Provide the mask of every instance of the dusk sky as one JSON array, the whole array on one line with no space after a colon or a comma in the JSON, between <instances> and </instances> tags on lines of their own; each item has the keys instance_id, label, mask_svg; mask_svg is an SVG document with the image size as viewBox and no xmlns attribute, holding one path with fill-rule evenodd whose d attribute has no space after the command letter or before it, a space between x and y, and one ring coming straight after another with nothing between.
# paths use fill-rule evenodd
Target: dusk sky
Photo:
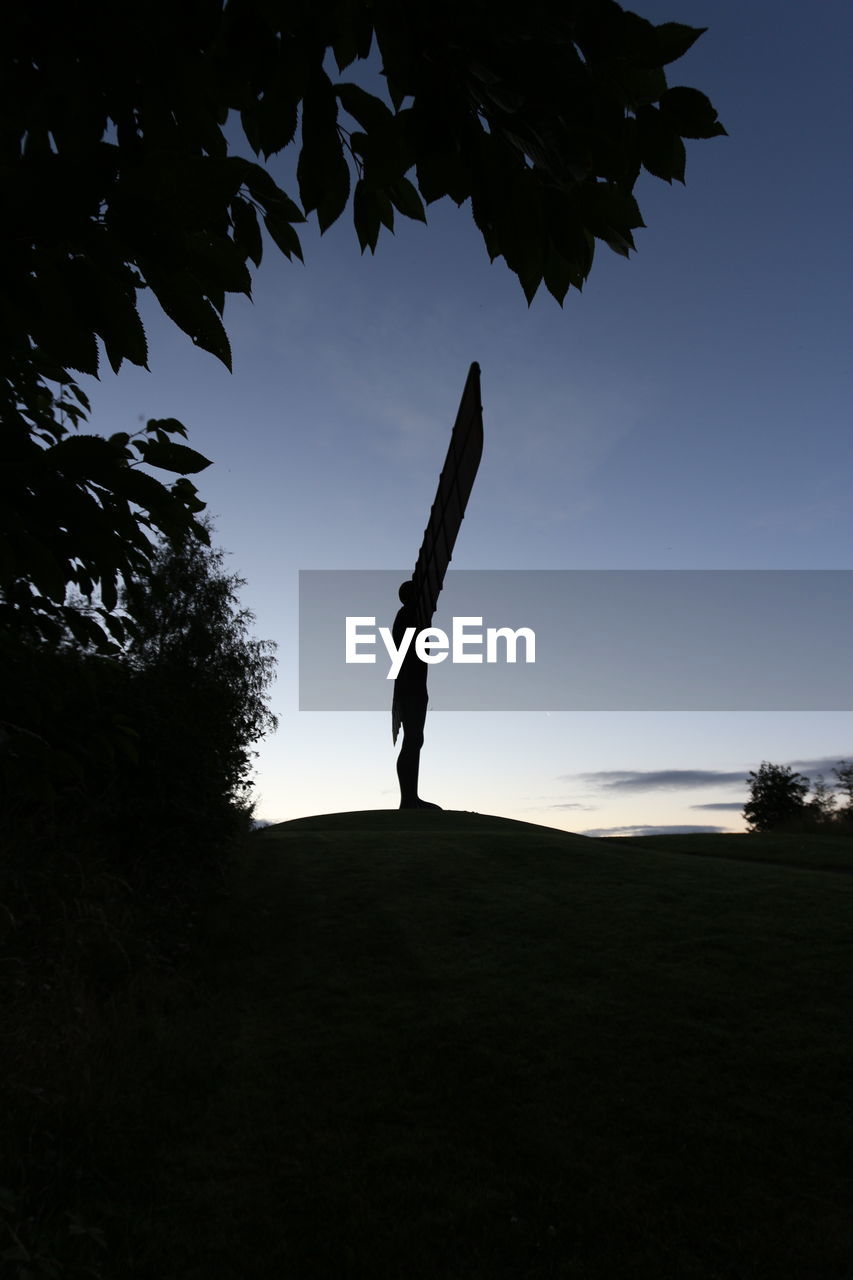
<instances>
[{"instance_id":1,"label":"dusk sky","mask_svg":"<svg viewBox=\"0 0 853 1280\"><path fill-rule=\"evenodd\" d=\"M482 462L453 558L453 569L852 569L851 293L853 7L839 0L805 8L754 0L642 0L642 16L710 27L687 55L667 69L670 84L687 83L708 93L730 137L688 143L686 187L642 175L636 192L647 227L636 234L638 252L627 262L600 244L584 293L569 292L562 310L542 287L531 307L502 259L491 265L468 207L443 200L428 209L428 227L399 217L395 236L382 232L375 256L361 255L349 211L321 238L313 222L300 230L306 264L288 263L268 240L251 301L233 296L224 313L235 365L231 375L143 298L151 372L129 367L80 383L91 391L95 431L133 430L150 417L178 417L189 429L189 443L215 462L197 480L230 571L247 579L241 600L256 614L255 636L278 642L278 675L271 699L280 727L259 749L256 817L271 821L342 810L396 807L399 801L388 711L343 713L298 711L298 572L307 569L399 570L401 581L414 566L469 364L481 364L485 441ZM589 834L654 829L742 830L746 772L765 759L812 773L853 757L853 711L777 712L433 712L427 719L420 794L446 808L490 813ZM292 196L294 158L287 152L271 166Z\"/></svg>"}]
</instances>

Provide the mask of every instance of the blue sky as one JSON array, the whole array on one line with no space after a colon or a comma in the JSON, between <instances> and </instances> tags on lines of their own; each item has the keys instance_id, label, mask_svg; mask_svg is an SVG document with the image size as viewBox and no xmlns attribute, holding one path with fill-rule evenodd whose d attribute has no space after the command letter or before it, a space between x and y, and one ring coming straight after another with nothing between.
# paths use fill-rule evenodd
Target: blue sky
<instances>
[{"instance_id":1,"label":"blue sky","mask_svg":"<svg viewBox=\"0 0 853 1280\"><path fill-rule=\"evenodd\" d=\"M198 479L231 571L247 579L242 601L257 615L255 635L278 642L279 669L271 703L281 723L257 759L257 817L277 821L312 813L391 807L398 802L388 714L298 712L297 594L299 569L412 570L468 366L481 364L485 436L482 464L454 555L455 569L850 569L853 540L850 325L853 87L849 72L853 8L836 0L809 9L775 4L646 0L637 10L654 21L677 20L710 28L668 77L707 91L731 136L689 143L686 187L642 176L636 192L648 228L637 233L638 252L627 262L600 245L585 291L569 293L562 311L543 289L530 307L502 260L491 265L467 209L442 201L428 209L429 227L400 219L395 236L382 233L375 257L362 256L348 215L321 238L312 225L302 235L306 264L288 263L268 242L251 301L234 297L224 313L235 359L233 375L191 344L149 301L142 307L151 349L150 372L127 367L92 384L93 430L133 430L148 417L175 416L187 424L191 444L215 461ZM442 805L589 832L691 826L741 830L745 772L766 759L812 771L853 755L853 712L505 713L435 713L428 719L421 793ZM287 156L276 171L294 195Z\"/></svg>"}]
</instances>

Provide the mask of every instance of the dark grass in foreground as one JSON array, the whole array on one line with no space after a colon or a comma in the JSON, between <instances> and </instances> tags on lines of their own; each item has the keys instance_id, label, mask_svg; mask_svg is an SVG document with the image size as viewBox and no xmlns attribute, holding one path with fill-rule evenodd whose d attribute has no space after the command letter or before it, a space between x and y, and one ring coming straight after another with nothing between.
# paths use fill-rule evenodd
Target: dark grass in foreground
<instances>
[{"instance_id":1,"label":"dark grass in foreground","mask_svg":"<svg viewBox=\"0 0 853 1280\"><path fill-rule=\"evenodd\" d=\"M320 817L269 828L253 837L225 896L209 914L174 1006L116 1032L114 1072L102 1100L101 1190L91 1210L107 1228L113 1274L164 1280L342 1280L346 1277L520 1280L527 1277L786 1280L848 1280L853 1273L851 1227L850 928L853 879L837 872L716 858L711 836L700 856L586 839L553 830L461 813L405 814L392 811Z\"/></svg>"}]
</instances>

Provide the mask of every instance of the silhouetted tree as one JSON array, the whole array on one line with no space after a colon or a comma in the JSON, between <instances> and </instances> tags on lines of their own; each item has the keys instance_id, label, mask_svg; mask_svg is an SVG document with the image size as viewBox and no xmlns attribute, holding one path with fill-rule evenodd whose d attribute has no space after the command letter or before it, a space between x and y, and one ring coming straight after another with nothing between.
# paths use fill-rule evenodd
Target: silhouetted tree
<instances>
[{"instance_id":1,"label":"silhouetted tree","mask_svg":"<svg viewBox=\"0 0 853 1280\"><path fill-rule=\"evenodd\" d=\"M805 796L809 788L808 778L795 772L789 767L762 762L757 772L749 771L750 795L743 809L743 816L749 825L750 831L763 832L792 826L803 821L806 816Z\"/></svg>"},{"instance_id":2,"label":"silhouetted tree","mask_svg":"<svg viewBox=\"0 0 853 1280\"><path fill-rule=\"evenodd\" d=\"M833 770L838 781L838 786L846 801L836 814L836 820L843 826L853 826L853 762L841 761Z\"/></svg>"},{"instance_id":3,"label":"silhouetted tree","mask_svg":"<svg viewBox=\"0 0 853 1280\"><path fill-rule=\"evenodd\" d=\"M115 614L119 588L145 567L155 536L205 538L196 518L203 506L190 480L208 461L171 438L186 431L172 419L105 439L76 433L89 408L72 372L99 373L99 340L116 372L125 360L147 368L147 343L135 301L145 287L191 340L230 366L230 348L221 319L227 293L248 293L263 250L261 224L287 258L303 256L295 227L313 213L324 232L350 204L361 249L375 250L382 226L393 231L395 213L424 222L426 205L448 195L458 206L467 201L491 259L503 257L530 301L543 281L558 302L590 272L596 238L627 257L642 219L632 191L642 168L668 182L685 178L685 140L725 133L708 98L694 88L668 86L664 68L685 53L702 32L679 23L653 24L607 0L496 6L481 0L305 0L168 0L123 6L120 32L113 5L100 0L63 5L33 0L5 6L0 21L0 160L3 166L5 231L0 240L0 418L3 422L0 476L0 624L28 614L46 635L70 626L108 651L124 642L125 627ZM376 41L390 102L341 77ZM280 188L264 163L297 140L298 202ZM233 111L259 164L234 154L223 127ZM78 612L64 599L68 585L97 600L97 619ZM151 477L143 465L181 476L168 487Z\"/></svg>"},{"instance_id":4,"label":"silhouetted tree","mask_svg":"<svg viewBox=\"0 0 853 1280\"><path fill-rule=\"evenodd\" d=\"M116 655L104 655L85 648L70 633L58 643L16 631L0 632L0 667L5 684L0 723L0 820L5 850L70 847L79 836L108 853L123 848L150 853L156 846L172 855L220 844L222 835L246 825L251 810L247 799L255 743L277 725L265 699L274 671L273 642L254 640L249 632L254 615L238 606L237 592L244 580L224 572L224 553L188 537L174 546L163 540L147 569L122 596L122 605L132 589L137 621L134 638Z\"/></svg>"},{"instance_id":5,"label":"silhouetted tree","mask_svg":"<svg viewBox=\"0 0 853 1280\"><path fill-rule=\"evenodd\" d=\"M240 607L237 594L245 580L225 572L224 553L187 536L176 545L164 543L156 550L150 570L124 591L121 604L133 610L137 629L123 656L133 673L135 723L139 733L137 768L129 775L139 807L164 828L211 829L231 818L250 815L248 796L254 744L278 724L265 700L275 670L274 642L252 639L249 630L255 615Z\"/></svg>"},{"instance_id":6,"label":"silhouetted tree","mask_svg":"<svg viewBox=\"0 0 853 1280\"><path fill-rule=\"evenodd\" d=\"M836 816L835 810L836 798L832 790L826 783L823 776L818 774L812 782L812 793L806 805L808 822L819 827L827 827L832 823Z\"/></svg>"}]
</instances>

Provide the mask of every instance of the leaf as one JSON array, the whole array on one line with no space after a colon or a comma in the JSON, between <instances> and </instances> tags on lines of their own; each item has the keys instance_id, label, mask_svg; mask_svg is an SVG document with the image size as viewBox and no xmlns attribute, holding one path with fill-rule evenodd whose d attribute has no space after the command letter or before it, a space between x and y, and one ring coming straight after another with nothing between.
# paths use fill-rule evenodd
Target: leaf
<instances>
[{"instance_id":1,"label":"leaf","mask_svg":"<svg viewBox=\"0 0 853 1280\"><path fill-rule=\"evenodd\" d=\"M349 31L343 31L336 36L332 44L332 50L339 73L343 72L358 56L357 47L354 39Z\"/></svg>"},{"instance_id":2,"label":"leaf","mask_svg":"<svg viewBox=\"0 0 853 1280\"><path fill-rule=\"evenodd\" d=\"M416 68L421 56L417 43L418 37L415 24L406 20L405 7L397 5L373 6L376 39L382 62L382 73L386 80L390 97L395 109L399 110L406 96L411 93L416 74Z\"/></svg>"},{"instance_id":3,"label":"leaf","mask_svg":"<svg viewBox=\"0 0 853 1280\"><path fill-rule=\"evenodd\" d=\"M73 382L68 382L65 387L66 391L71 393L87 413L90 412L91 407L89 399L83 391Z\"/></svg>"},{"instance_id":4,"label":"leaf","mask_svg":"<svg viewBox=\"0 0 853 1280\"><path fill-rule=\"evenodd\" d=\"M592 267L595 247L595 238L591 231L584 225L578 192L571 194L549 190L546 199L546 223L550 246L575 274L570 281L580 290Z\"/></svg>"},{"instance_id":5,"label":"leaf","mask_svg":"<svg viewBox=\"0 0 853 1280\"><path fill-rule=\"evenodd\" d=\"M275 214L269 212L264 219L266 228L275 243L290 261L294 254L300 261L304 261L300 243L297 233L286 219Z\"/></svg>"},{"instance_id":6,"label":"leaf","mask_svg":"<svg viewBox=\"0 0 853 1280\"><path fill-rule=\"evenodd\" d=\"M104 630L90 617L71 607L64 607L61 611L62 617L75 639L83 648L94 647L102 651L109 651L113 649Z\"/></svg>"},{"instance_id":7,"label":"leaf","mask_svg":"<svg viewBox=\"0 0 853 1280\"><path fill-rule=\"evenodd\" d=\"M212 465L211 461L187 446L171 442L165 444L157 440L142 441L142 459L147 465L182 474L195 474Z\"/></svg>"},{"instance_id":8,"label":"leaf","mask_svg":"<svg viewBox=\"0 0 853 1280\"><path fill-rule=\"evenodd\" d=\"M646 103L658 101L667 88L666 75L660 67L646 68L630 67L620 72L618 82L630 107L634 107Z\"/></svg>"},{"instance_id":9,"label":"leaf","mask_svg":"<svg viewBox=\"0 0 853 1280\"><path fill-rule=\"evenodd\" d=\"M167 434L177 434L187 439L187 429L181 422L173 418L157 419L148 420L146 426L146 430L151 431L161 431Z\"/></svg>"},{"instance_id":10,"label":"leaf","mask_svg":"<svg viewBox=\"0 0 853 1280\"><path fill-rule=\"evenodd\" d=\"M361 179L356 183L353 206L354 223L362 253L367 247L374 253L377 244L380 228L380 211L377 193Z\"/></svg>"},{"instance_id":11,"label":"leaf","mask_svg":"<svg viewBox=\"0 0 853 1280\"><path fill-rule=\"evenodd\" d=\"M294 140L298 119L298 104L304 97L307 81L317 70L321 70L324 50L320 41L307 41L286 37L275 41L275 54L270 63L259 72L255 65L248 76L253 86L252 96L257 98L256 83L262 92L262 98L249 106L243 115L244 131L256 153L268 156L277 154ZM256 42L248 55L255 63ZM271 15L266 21L282 22ZM238 8L232 5L227 11Z\"/></svg>"},{"instance_id":12,"label":"leaf","mask_svg":"<svg viewBox=\"0 0 853 1280\"><path fill-rule=\"evenodd\" d=\"M253 151L267 158L277 154L291 143L295 135L298 119L298 99L280 77L267 83L262 99L240 113L244 133Z\"/></svg>"},{"instance_id":13,"label":"leaf","mask_svg":"<svg viewBox=\"0 0 853 1280\"><path fill-rule=\"evenodd\" d=\"M232 367L230 345L220 317L197 283L188 272L160 273L153 277L149 270L149 283L163 310L198 346L216 356L230 371Z\"/></svg>"},{"instance_id":14,"label":"leaf","mask_svg":"<svg viewBox=\"0 0 853 1280\"><path fill-rule=\"evenodd\" d=\"M683 183L686 163L686 153L682 139L656 107L647 105L640 108L637 113L638 139L642 164L650 173L668 182L675 178Z\"/></svg>"},{"instance_id":15,"label":"leaf","mask_svg":"<svg viewBox=\"0 0 853 1280\"><path fill-rule=\"evenodd\" d=\"M107 610L111 612L117 607L117 592L115 575L105 571L101 578L101 594L104 605Z\"/></svg>"},{"instance_id":16,"label":"leaf","mask_svg":"<svg viewBox=\"0 0 853 1280\"><path fill-rule=\"evenodd\" d=\"M350 191L350 175L337 125L337 101L331 82L324 71L315 76L303 102L302 125L302 146L297 164L297 176L302 204L307 213L316 210L321 234L339 217L347 203Z\"/></svg>"},{"instance_id":17,"label":"leaf","mask_svg":"<svg viewBox=\"0 0 853 1280\"><path fill-rule=\"evenodd\" d=\"M528 169L517 170L506 184L500 199L496 201L494 181L496 174L492 168L492 205L501 240L501 250L509 266L518 277L530 306L542 280L546 247L545 224L545 207L542 188Z\"/></svg>"},{"instance_id":18,"label":"leaf","mask_svg":"<svg viewBox=\"0 0 853 1280\"><path fill-rule=\"evenodd\" d=\"M367 133L374 129L379 130L393 126L394 116L385 103L356 84L348 82L335 84L334 89L345 111L354 118Z\"/></svg>"},{"instance_id":19,"label":"leaf","mask_svg":"<svg viewBox=\"0 0 853 1280\"><path fill-rule=\"evenodd\" d=\"M251 297L251 276L245 264L245 256L234 241L225 235L214 235L203 230L186 236L184 242L184 259L188 273L194 277L207 297L216 306L214 295L219 291L242 293ZM217 306L217 310L221 313L223 307Z\"/></svg>"},{"instance_id":20,"label":"leaf","mask_svg":"<svg viewBox=\"0 0 853 1280\"><path fill-rule=\"evenodd\" d=\"M161 508L170 501L170 491L157 479L133 466L122 470L116 477L115 491L127 501L135 504L147 512Z\"/></svg>"},{"instance_id":21,"label":"leaf","mask_svg":"<svg viewBox=\"0 0 853 1280\"><path fill-rule=\"evenodd\" d=\"M407 178L401 178L390 188L388 193L392 202L400 212L411 219L426 223L426 216L421 198L412 183Z\"/></svg>"},{"instance_id":22,"label":"leaf","mask_svg":"<svg viewBox=\"0 0 853 1280\"><path fill-rule=\"evenodd\" d=\"M375 189L388 188L403 178L412 167L415 157L410 148L405 123L401 117L390 117L390 122L381 126L375 126L366 133L354 133L351 138L353 149L359 151L364 161L364 176Z\"/></svg>"},{"instance_id":23,"label":"leaf","mask_svg":"<svg viewBox=\"0 0 853 1280\"><path fill-rule=\"evenodd\" d=\"M539 271L531 270L520 270L516 273L521 285L529 306L531 305L537 291L542 281L542 275Z\"/></svg>"},{"instance_id":24,"label":"leaf","mask_svg":"<svg viewBox=\"0 0 853 1280\"><path fill-rule=\"evenodd\" d=\"M365 13L361 5L350 2L338 4L333 12L339 26L331 38L331 47L340 73L357 58L365 59L369 56L373 34L373 29L370 12Z\"/></svg>"},{"instance_id":25,"label":"leaf","mask_svg":"<svg viewBox=\"0 0 853 1280\"><path fill-rule=\"evenodd\" d=\"M333 162L330 156L327 174L328 184L325 192L317 207L317 216L321 234L336 221L343 211L349 199L351 182L349 166L344 155L342 141L338 137L338 149Z\"/></svg>"},{"instance_id":26,"label":"leaf","mask_svg":"<svg viewBox=\"0 0 853 1280\"><path fill-rule=\"evenodd\" d=\"M470 171L466 167L458 153L454 151L427 151L418 155L416 171L418 187L425 202L429 204L447 194L459 206L470 196L472 183Z\"/></svg>"},{"instance_id":27,"label":"leaf","mask_svg":"<svg viewBox=\"0 0 853 1280\"><path fill-rule=\"evenodd\" d=\"M664 66L678 59L686 53L707 28L693 28L684 24L672 22L667 22L654 26L654 43L656 55L660 65Z\"/></svg>"},{"instance_id":28,"label":"leaf","mask_svg":"<svg viewBox=\"0 0 853 1280\"><path fill-rule=\"evenodd\" d=\"M187 478L181 477L172 484L170 491L188 511L197 514L205 509L206 503L197 496L197 490Z\"/></svg>"},{"instance_id":29,"label":"leaf","mask_svg":"<svg viewBox=\"0 0 853 1280\"><path fill-rule=\"evenodd\" d=\"M252 105L241 110L240 115L241 123L245 137L255 155L266 155L265 148L265 138L258 103L253 103Z\"/></svg>"},{"instance_id":30,"label":"leaf","mask_svg":"<svg viewBox=\"0 0 853 1280\"><path fill-rule=\"evenodd\" d=\"M583 184L578 193L579 204L584 223L594 235L608 243L615 251L627 256L635 247L631 230L644 226L637 203L632 194L611 183Z\"/></svg>"},{"instance_id":31,"label":"leaf","mask_svg":"<svg viewBox=\"0 0 853 1280\"><path fill-rule=\"evenodd\" d=\"M220 318L223 315L225 302L225 290L214 286L209 283L206 290L208 300L217 313Z\"/></svg>"},{"instance_id":32,"label":"leaf","mask_svg":"<svg viewBox=\"0 0 853 1280\"><path fill-rule=\"evenodd\" d=\"M384 191L378 190L376 193L376 204L378 211L381 224L393 233L394 227L394 218L393 207L391 201Z\"/></svg>"},{"instance_id":33,"label":"leaf","mask_svg":"<svg viewBox=\"0 0 853 1280\"><path fill-rule=\"evenodd\" d=\"M554 248L550 246L546 259L543 277L546 287L558 303L562 306L566 294L571 286L575 281L575 273L573 269L566 261Z\"/></svg>"},{"instance_id":34,"label":"leaf","mask_svg":"<svg viewBox=\"0 0 853 1280\"><path fill-rule=\"evenodd\" d=\"M252 260L256 267L260 265L263 249L262 238L254 205L244 199L237 197L232 201L231 208L235 241L244 254Z\"/></svg>"},{"instance_id":35,"label":"leaf","mask_svg":"<svg viewBox=\"0 0 853 1280\"><path fill-rule=\"evenodd\" d=\"M697 90L688 87L676 86L667 90L660 99L660 109L661 115L681 137L696 139L727 135L725 129L719 121L716 110L706 95Z\"/></svg>"},{"instance_id":36,"label":"leaf","mask_svg":"<svg viewBox=\"0 0 853 1280\"><path fill-rule=\"evenodd\" d=\"M58 306L56 294L46 288L42 298L46 310L53 313L49 320L44 314L33 323L32 332L38 348L48 355L61 360L64 367L98 378L99 365L98 348L95 334L81 326L77 317L66 323Z\"/></svg>"},{"instance_id":37,"label":"leaf","mask_svg":"<svg viewBox=\"0 0 853 1280\"><path fill-rule=\"evenodd\" d=\"M487 197L482 187L475 185L471 196L472 214L475 224L483 237L490 261L494 262L503 252L501 239L496 230L492 217Z\"/></svg>"},{"instance_id":38,"label":"leaf","mask_svg":"<svg viewBox=\"0 0 853 1280\"><path fill-rule=\"evenodd\" d=\"M296 203L278 186L266 170L257 164L232 156L235 163L239 164L242 177L242 185L246 187L254 200L267 212L272 212L292 223L306 222L306 216Z\"/></svg>"},{"instance_id":39,"label":"leaf","mask_svg":"<svg viewBox=\"0 0 853 1280\"><path fill-rule=\"evenodd\" d=\"M136 290L124 271L118 276L87 263L87 270L78 272L76 295L85 297L90 319L103 341L109 361L114 372L118 372L124 359L140 367L147 368L148 352L145 332L136 307Z\"/></svg>"}]
</instances>

